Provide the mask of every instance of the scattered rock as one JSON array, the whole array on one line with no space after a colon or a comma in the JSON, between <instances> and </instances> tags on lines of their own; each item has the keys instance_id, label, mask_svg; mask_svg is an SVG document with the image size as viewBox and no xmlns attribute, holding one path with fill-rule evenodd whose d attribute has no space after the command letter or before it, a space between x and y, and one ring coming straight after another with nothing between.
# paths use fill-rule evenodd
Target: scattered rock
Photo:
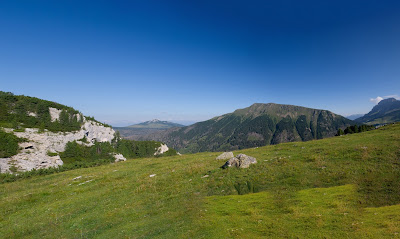
<instances>
[{"instance_id":1,"label":"scattered rock","mask_svg":"<svg viewBox=\"0 0 400 239\"><path fill-rule=\"evenodd\" d=\"M74 178L72 179L75 180L82 178L82 176L79 176Z\"/></svg>"},{"instance_id":2,"label":"scattered rock","mask_svg":"<svg viewBox=\"0 0 400 239\"><path fill-rule=\"evenodd\" d=\"M33 117L37 117L37 114L33 112L27 112L28 115Z\"/></svg>"},{"instance_id":3,"label":"scattered rock","mask_svg":"<svg viewBox=\"0 0 400 239\"><path fill-rule=\"evenodd\" d=\"M205 175L200 178L205 178L209 177L209 175Z\"/></svg>"},{"instance_id":4,"label":"scattered rock","mask_svg":"<svg viewBox=\"0 0 400 239\"><path fill-rule=\"evenodd\" d=\"M234 166L238 168L247 168L251 165L249 164L253 164L257 163L257 162L256 158L242 154L240 154L235 157L229 159L222 167L223 169Z\"/></svg>"},{"instance_id":5,"label":"scattered rock","mask_svg":"<svg viewBox=\"0 0 400 239\"><path fill-rule=\"evenodd\" d=\"M238 165L239 165L238 159L235 157L234 157L230 159L221 167L224 169L228 167L230 167L234 166L239 167Z\"/></svg>"},{"instance_id":6,"label":"scattered rock","mask_svg":"<svg viewBox=\"0 0 400 239\"><path fill-rule=\"evenodd\" d=\"M126 161L126 158L121 154L114 154L115 162Z\"/></svg>"},{"instance_id":7,"label":"scattered rock","mask_svg":"<svg viewBox=\"0 0 400 239\"><path fill-rule=\"evenodd\" d=\"M93 180L94 179L83 182L77 185L79 186L87 183L93 181Z\"/></svg>"},{"instance_id":8,"label":"scattered rock","mask_svg":"<svg viewBox=\"0 0 400 239\"><path fill-rule=\"evenodd\" d=\"M152 174L148 177L152 177L156 176L156 174Z\"/></svg>"},{"instance_id":9,"label":"scattered rock","mask_svg":"<svg viewBox=\"0 0 400 239\"><path fill-rule=\"evenodd\" d=\"M216 158L216 160L224 160L229 159L234 157L234 156L233 152L225 152L223 153Z\"/></svg>"},{"instance_id":10,"label":"scattered rock","mask_svg":"<svg viewBox=\"0 0 400 239\"><path fill-rule=\"evenodd\" d=\"M154 155L160 155L168 151L169 149L167 145L165 144L161 144L161 146L157 148L156 149L156 153L155 151Z\"/></svg>"}]
</instances>

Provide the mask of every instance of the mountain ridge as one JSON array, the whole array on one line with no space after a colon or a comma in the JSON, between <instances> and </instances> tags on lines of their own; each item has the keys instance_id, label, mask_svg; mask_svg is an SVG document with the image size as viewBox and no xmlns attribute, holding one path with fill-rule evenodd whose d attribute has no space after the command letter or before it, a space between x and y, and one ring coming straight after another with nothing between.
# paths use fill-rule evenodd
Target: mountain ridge
<instances>
[{"instance_id":1,"label":"mountain ridge","mask_svg":"<svg viewBox=\"0 0 400 239\"><path fill-rule=\"evenodd\" d=\"M215 117L207 121L199 122L189 126L178 128L174 128L153 134L142 136L141 140L156 140L164 142L183 152L222 151L262 146L272 144L276 144L284 142L303 141L334 136L339 128L344 128L355 123L343 117L326 110L314 109L300 106L271 103L255 103L248 107L235 110L234 112Z\"/></svg>"},{"instance_id":2,"label":"mountain ridge","mask_svg":"<svg viewBox=\"0 0 400 239\"><path fill-rule=\"evenodd\" d=\"M400 121L400 101L395 99L396 98L389 98L381 101L376 105L374 106L370 112L359 118L355 119L356 122L372 125L375 125L391 123L395 122Z\"/></svg>"},{"instance_id":3,"label":"mountain ridge","mask_svg":"<svg viewBox=\"0 0 400 239\"><path fill-rule=\"evenodd\" d=\"M153 119L153 120L146 121L141 123L135 124L129 126L123 127L121 128L133 128L150 129L166 129L176 127L181 127L185 126L177 123L166 121L162 121L157 119Z\"/></svg>"}]
</instances>

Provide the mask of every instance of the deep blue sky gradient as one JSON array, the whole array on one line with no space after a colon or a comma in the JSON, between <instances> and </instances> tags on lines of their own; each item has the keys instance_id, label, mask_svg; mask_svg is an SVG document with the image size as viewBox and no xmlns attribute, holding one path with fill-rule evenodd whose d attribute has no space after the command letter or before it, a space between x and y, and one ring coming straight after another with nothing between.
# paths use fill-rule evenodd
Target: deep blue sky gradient
<instances>
[{"instance_id":1,"label":"deep blue sky gradient","mask_svg":"<svg viewBox=\"0 0 400 239\"><path fill-rule=\"evenodd\" d=\"M256 103L283 103L330 110L343 115L368 112L374 105L369 99L379 96L400 95L400 1L173 1L17 1L0 1L0 90L42 98L72 106L87 115L95 116L99 120L117 126L127 125L155 118L183 123L205 120Z\"/></svg>"}]
</instances>

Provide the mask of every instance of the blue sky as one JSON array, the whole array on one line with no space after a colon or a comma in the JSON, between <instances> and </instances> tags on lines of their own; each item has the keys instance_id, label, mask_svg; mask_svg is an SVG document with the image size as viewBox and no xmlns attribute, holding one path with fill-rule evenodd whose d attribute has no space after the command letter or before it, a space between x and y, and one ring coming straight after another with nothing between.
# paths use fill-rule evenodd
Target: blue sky
<instances>
[{"instance_id":1,"label":"blue sky","mask_svg":"<svg viewBox=\"0 0 400 239\"><path fill-rule=\"evenodd\" d=\"M101 121L117 126L123 126L156 118L181 123L200 121L258 103L276 103L297 105L328 110L344 115L368 112L377 101L370 100L400 95L400 1L194 1L39 1L16 1L0 1L0 90L42 98L71 106Z\"/></svg>"}]
</instances>

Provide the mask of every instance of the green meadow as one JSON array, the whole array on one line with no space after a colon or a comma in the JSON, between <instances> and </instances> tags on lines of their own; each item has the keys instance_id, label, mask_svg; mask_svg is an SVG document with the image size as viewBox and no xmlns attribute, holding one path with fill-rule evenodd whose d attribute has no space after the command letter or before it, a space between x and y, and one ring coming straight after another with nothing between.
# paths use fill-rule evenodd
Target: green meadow
<instances>
[{"instance_id":1,"label":"green meadow","mask_svg":"<svg viewBox=\"0 0 400 239\"><path fill-rule=\"evenodd\" d=\"M0 238L336 238L400 238L400 123L366 132L314 141L287 143L237 151L233 154L243 153L257 158L258 163L247 169L220 169L225 162L214 160L220 153L204 153L156 158L144 158L90 168L84 168L43 176L35 176L9 183L0 184Z\"/></svg>"}]
</instances>

